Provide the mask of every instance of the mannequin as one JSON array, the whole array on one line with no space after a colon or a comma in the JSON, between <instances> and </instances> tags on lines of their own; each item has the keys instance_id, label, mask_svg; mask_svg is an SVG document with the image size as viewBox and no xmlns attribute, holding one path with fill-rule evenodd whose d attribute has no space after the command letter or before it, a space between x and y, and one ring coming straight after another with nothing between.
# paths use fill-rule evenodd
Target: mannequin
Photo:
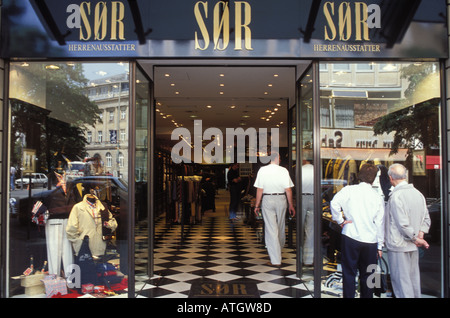
<instances>
[{"instance_id":1,"label":"mannequin","mask_svg":"<svg viewBox=\"0 0 450 318\"><path fill-rule=\"evenodd\" d=\"M106 248L106 242L103 238L103 226L113 231L117 228L117 223L111 214L95 195L91 194L86 194L82 201L74 205L69 217L68 223L66 229L68 238L72 244L75 254L77 256L82 244L83 238L87 235L89 238L89 247L94 259L97 259L104 255ZM102 214L107 215L106 219L102 220Z\"/></svg>"}]
</instances>

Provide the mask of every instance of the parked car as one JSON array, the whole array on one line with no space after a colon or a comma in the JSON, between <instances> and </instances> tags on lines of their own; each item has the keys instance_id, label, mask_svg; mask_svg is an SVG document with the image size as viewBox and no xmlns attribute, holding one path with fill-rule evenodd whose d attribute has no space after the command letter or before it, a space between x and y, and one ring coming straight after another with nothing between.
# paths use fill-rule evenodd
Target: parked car
<instances>
[{"instance_id":1,"label":"parked car","mask_svg":"<svg viewBox=\"0 0 450 318\"><path fill-rule=\"evenodd\" d=\"M15 184L18 189L26 188L29 186L30 182L30 177L31 179L31 186L32 188L41 187L46 188L48 184L48 179L46 175L41 173L33 173L30 175L24 175L22 178L16 179Z\"/></svg>"}]
</instances>

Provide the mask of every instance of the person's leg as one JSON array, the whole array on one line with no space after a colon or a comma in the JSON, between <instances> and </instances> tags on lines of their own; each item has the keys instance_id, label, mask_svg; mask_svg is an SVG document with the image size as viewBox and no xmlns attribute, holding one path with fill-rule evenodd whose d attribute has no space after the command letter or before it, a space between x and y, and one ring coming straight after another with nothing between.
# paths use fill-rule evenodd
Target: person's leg
<instances>
[{"instance_id":1,"label":"person's leg","mask_svg":"<svg viewBox=\"0 0 450 318\"><path fill-rule=\"evenodd\" d=\"M413 286L410 275L411 262L409 253L405 252L391 252L391 250L388 254L389 266L391 282L393 289L394 294L396 298L414 298Z\"/></svg>"},{"instance_id":2,"label":"person's leg","mask_svg":"<svg viewBox=\"0 0 450 318\"><path fill-rule=\"evenodd\" d=\"M359 256L359 247L356 241L342 234L341 239L341 260L343 280L343 298L355 298L355 281L357 273L357 267Z\"/></svg>"},{"instance_id":3,"label":"person's leg","mask_svg":"<svg viewBox=\"0 0 450 318\"><path fill-rule=\"evenodd\" d=\"M373 288L369 288L367 281L374 272L370 269L377 265L377 243L370 244L366 243L361 243L362 245L360 257L359 262L360 286L360 298L373 298Z\"/></svg>"},{"instance_id":4,"label":"person's leg","mask_svg":"<svg viewBox=\"0 0 450 318\"><path fill-rule=\"evenodd\" d=\"M274 265L281 265L281 249L279 239L279 230L277 222L276 207L276 202L274 202L273 198L264 196L262 200L261 208L264 221L265 238L265 242L266 246L270 259L271 263Z\"/></svg>"},{"instance_id":5,"label":"person's leg","mask_svg":"<svg viewBox=\"0 0 450 318\"><path fill-rule=\"evenodd\" d=\"M285 229L286 225L286 217L287 201L285 196L275 196L273 201L277 202L275 207L276 207L277 224L278 228L278 237L280 248L280 254L285 244L286 238L286 233ZM280 257L280 261L281 263L281 259Z\"/></svg>"}]
</instances>

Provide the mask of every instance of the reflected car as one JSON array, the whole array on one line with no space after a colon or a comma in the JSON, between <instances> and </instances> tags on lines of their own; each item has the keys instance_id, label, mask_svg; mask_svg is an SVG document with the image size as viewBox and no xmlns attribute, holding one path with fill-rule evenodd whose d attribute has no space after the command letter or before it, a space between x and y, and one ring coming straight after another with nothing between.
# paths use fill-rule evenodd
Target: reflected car
<instances>
[{"instance_id":1,"label":"reflected car","mask_svg":"<svg viewBox=\"0 0 450 318\"><path fill-rule=\"evenodd\" d=\"M28 187L30 183L30 178L31 180L31 188L41 187L46 188L48 184L48 179L46 175L41 173L33 173L29 176L24 176L21 178L15 180L15 185L17 189L27 188Z\"/></svg>"},{"instance_id":2,"label":"reflected car","mask_svg":"<svg viewBox=\"0 0 450 318\"><path fill-rule=\"evenodd\" d=\"M107 204L108 208L116 218L126 213L128 198L128 184L123 179L111 176L85 176L67 182L66 186L73 199L69 204L67 200L61 199L61 187L59 186L54 189L40 192L28 197L20 199L18 205L18 213L20 224L26 224L31 221L31 211L34 205L37 201L46 202L53 205L53 208L58 209L55 205L60 205L59 207L64 213L71 210L73 204L80 202L86 194L93 193L103 202Z\"/></svg>"}]
</instances>

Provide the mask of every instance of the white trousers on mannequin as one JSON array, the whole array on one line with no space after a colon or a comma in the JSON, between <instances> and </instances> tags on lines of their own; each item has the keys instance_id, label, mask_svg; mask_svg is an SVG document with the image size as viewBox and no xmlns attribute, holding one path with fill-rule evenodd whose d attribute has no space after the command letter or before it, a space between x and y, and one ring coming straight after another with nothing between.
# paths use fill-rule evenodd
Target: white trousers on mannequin
<instances>
[{"instance_id":1,"label":"white trousers on mannequin","mask_svg":"<svg viewBox=\"0 0 450 318\"><path fill-rule=\"evenodd\" d=\"M46 233L47 253L49 274L56 274L58 277L61 276L61 262L62 262L64 269L65 276L69 275L68 268L69 265L73 264L73 256L72 247L70 242L67 237L66 232L66 228L68 219L48 219L46 223Z\"/></svg>"},{"instance_id":2,"label":"white trousers on mannequin","mask_svg":"<svg viewBox=\"0 0 450 318\"><path fill-rule=\"evenodd\" d=\"M281 264L281 254L285 241L286 235L285 230L287 202L285 195L264 195L262 201L262 205L261 205L265 229L265 243L272 264L277 265Z\"/></svg>"}]
</instances>

